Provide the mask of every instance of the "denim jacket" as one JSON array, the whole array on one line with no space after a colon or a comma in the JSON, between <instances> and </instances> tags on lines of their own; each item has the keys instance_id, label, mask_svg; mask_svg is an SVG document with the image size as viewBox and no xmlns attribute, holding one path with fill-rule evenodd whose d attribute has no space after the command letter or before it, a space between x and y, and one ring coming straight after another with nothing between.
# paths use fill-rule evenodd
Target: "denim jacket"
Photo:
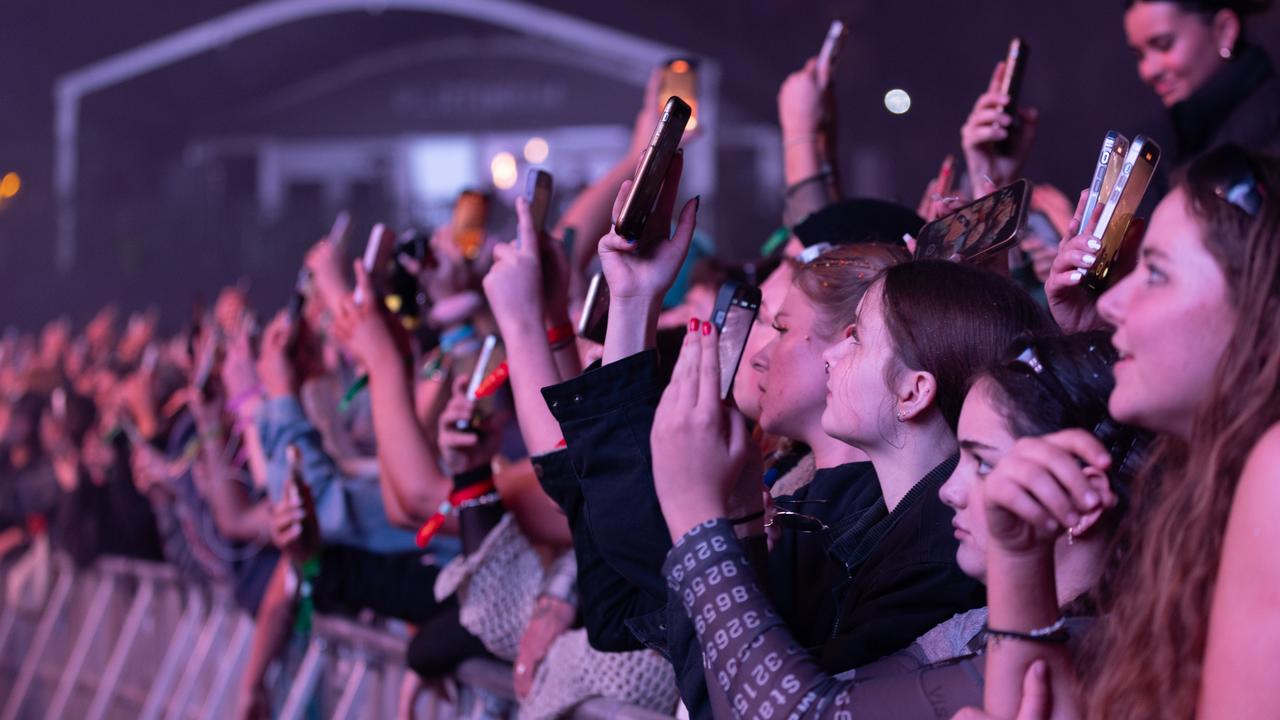
<instances>
[{"instance_id":1,"label":"denim jacket","mask_svg":"<svg viewBox=\"0 0 1280 720\"><path fill-rule=\"evenodd\" d=\"M300 452L300 471L314 498L321 536L326 544L340 544L382 553L405 552L417 550L412 532L393 526L386 515L377 477L350 478L343 476L333 460L323 448L319 432L307 418L297 398L292 395L267 399L259 412L258 427L268 464L267 475L269 496L276 502L283 497L288 475L287 447L294 444Z\"/></svg>"}]
</instances>

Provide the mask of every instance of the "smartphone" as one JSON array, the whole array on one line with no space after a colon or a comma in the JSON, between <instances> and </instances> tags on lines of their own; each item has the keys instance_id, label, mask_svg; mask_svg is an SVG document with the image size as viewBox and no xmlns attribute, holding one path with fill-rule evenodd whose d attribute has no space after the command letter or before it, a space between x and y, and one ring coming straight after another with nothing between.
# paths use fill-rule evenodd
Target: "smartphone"
<instances>
[{"instance_id":1,"label":"smartphone","mask_svg":"<svg viewBox=\"0 0 1280 720\"><path fill-rule=\"evenodd\" d=\"M466 397L473 402L480 399L478 392L486 379L495 371L502 362L502 353L500 344L496 335L491 334L485 337L475 364L472 370L466 389ZM479 433L480 418L485 413L477 406L475 414L472 418L455 421L454 426L458 431Z\"/></svg>"},{"instance_id":2,"label":"smartphone","mask_svg":"<svg viewBox=\"0 0 1280 720\"><path fill-rule=\"evenodd\" d=\"M1120 171L1129 146L1129 138L1116 131L1109 131L1105 137L1095 168L1081 221L1086 224L1100 202L1104 202L1109 196Z\"/></svg>"},{"instance_id":3,"label":"smartphone","mask_svg":"<svg viewBox=\"0 0 1280 720\"><path fill-rule=\"evenodd\" d=\"M690 106L691 113L688 123L688 129L695 129L698 121L697 112L698 105L697 94L697 60L692 58L673 58L666 63L663 68L659 92L659 97L678 97Z\"/></svg>"},{"instance_id":4,"label":"smartphone","mask_svg":"<svg viewBox=\"0 0 1280 720\"><path fill-rule=\"evenodd\" d=\"M609 301L609 294L607 282L602 272L597 272L591 279L582 311L578 321L577 334L581 337L599 344L604 344L607 328Z\"/></svg>"},{"instance_id":5,"label":"smartphone","mask_svg":"<svg viewBox=\"0 0 1280 720\"><path fill-rule=\"evenodd\" d=\"M711 320L719 332L718 352L720 364L720 396L723 401L731 396L735 376L745 349L748 337L760 307L761 293L758 288L729 280L720 287Z\"/></svg>"},{"instance_id":6,"label":"smartphone","mask_svg":"<svg viewBox=\"0 0 1280 720\"><path fill-rule=\"evenodd\" d=\"M632 242L638 241L655 206L671 161L678 147L685 128L691 116L691 107L678 97L672 96L667 102L649 145L643 153L631 186L622 206L616 226L618 235Z\"/></svg>"},{"instance_id":7,"label":"smartphone","mask_svg":"<svg viewBox=\"0 0 1280 720\"><path fill-rule=\"evenodd\" d=\"M1001 155L1010 155L1014 150L1022 125L1018 112L1020 94L1029 54L1029 48L1025 40L1020 37L1014 37L1010 42L1000 89L1003 94L1009 96L1010 100L1003 111L1012 117L1008 138L997 144L996 149Z\"/></svg>"},{"instance_id":8,"label":"smartphone","mask_svg":"<svg viewBox=\"0 0 1280 720\"><path fill-rule=\"evenodd\" d=\"M1013 246L1025 220L1030 190L1028 180L1021 179L924 226L917 237L916 259L946 259L969 263L979 263L988 259L994 254Z\"/></svg>"},{"instance_id":9,"label":"smartphone","mask_svg":"<svg viewBox=\"0 0 1280 720\"><path fill-rule=\"evenodd\" d=\"M338 213L327 236L327 240L333 247L339 251L344 250L346 238L351 224L351 219L349 213L345 210Z\"/></svg>"},{"instance_id":10,"label":"smartphone","mask_svg":"<svg viewBox=\"0 0 1280 720\"><path fill-rule=\"evenodd\" d=\"M843 21L835 18L830 25L817 59L817 72L819 87L825 89L830 84L830 79L847 34L847 29Z\"/></svg>"},{"instance_id":11,"label":"smartphone","mask_svg":"<svg viewBox=\"0 0 1280 720\"><path fill-rule=\"evenodd\" d=\"M1096 254L1098 258L1083 279L1082 284L1091 291L1099 294L1107 289L1113 280L1110 274L1123 248L1124 240L1135 213L1141 203L1161 156L1161 149L1157 143L1141 134L1135 138L1126 155L1118 176L1105 203L1093 236L1101 241L1102 247Z\"/></svg>"},{"instance_id":12,"label":"smartphone","mask_svg":"<svg viewBox=\"0 0 1280 720\"><path fill-rule=\"evenodd\" d=\"M369 278L371 287L376 291L383 289L386 277L390 274L390 266L395 250L395 235L384 225L380 223L373 226L362 260L362 265ZM358 305L365 301L361 290L358 286L353 293L353 300Z\"/></svg>"},{"instance_id":13,"label":"smartphone","mask_svg":"<svg viewBox=\"0 0 1280 720\"><path fill-rule=\"evenodd\" d=\"M551 174L541 169L531 168L527 171L524 195L527 202L535 231L540 234L546 230L546 221L550 206L553 182Z\"/></svg>"},{"instance_id":14,"label":"smartphone","mask_svg":"<svg viewBox=\"0 0 1280 720\"><path fill-rule=\"evenodd\" d=\"M464 258L472 261L477 258L484 244L488 217L489 199L485 194L468 189L460 194L455 204L453 214L453 225L454 241Z\"/></svg>"}]
</instances>

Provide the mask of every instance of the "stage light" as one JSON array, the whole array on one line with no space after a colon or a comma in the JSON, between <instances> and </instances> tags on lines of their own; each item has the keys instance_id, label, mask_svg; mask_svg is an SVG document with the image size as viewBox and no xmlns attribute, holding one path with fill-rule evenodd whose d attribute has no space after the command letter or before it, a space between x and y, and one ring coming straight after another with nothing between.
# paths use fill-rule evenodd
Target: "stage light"
<instances>
[{"instance_id":1,"label":"stage light","mask_svg":"<svg viewBox=\"0 0 1280 720\"><path fill-rule=\"evenodd\" d=\"M547 141L540 137L533 137L528 140L525 145L523 151L524 158L530 163L537 164L545 162L549 155L549 146Z\"/></svg>"},{"instance_id":2,"label":"stage light","mask_svg":"<svg viewBox=\"0 0 1280 720\"><path fill-rule=\"evenodd\" d=\"M675 60L670 64L669 68L673 73L682 74L687 72L690 70L690 66L688 62L684 60Z\"/></svg>"},{"instance_id":3,"label":"stage light","mask_svg":"<svg viewBox=\"0 0 1280 720\"><path fill-rule=\"evenodd\" d=\"M503 151L494 155L491 164L491 173L494 186L502 190L507 190L514 186L518 178L518 173L516 159L510 152Z\"/></svg>"},{"instance_id":4,"label":"stage light","mask_svg":"<svg viewBox=\"0 0 1280 720\"><path fill-rule=\"evenodd\" d=\"M19 191L21 187L21 179L17 172L9 172L0 179L0 199L6 199L14 197Z\"/></svg>"},{"instance_id":5,"label":"stage light","mask_svg":"<svg viewBox=\"0 0 1280 720\"><path fill-rule=\"evenodd\" d=\"M904 90L895 88L890 90L885 94L884 103L887 110L892 113L901 115L909 111L911 104L911 99L909 94Z\"/></svg>"}]
</instances>

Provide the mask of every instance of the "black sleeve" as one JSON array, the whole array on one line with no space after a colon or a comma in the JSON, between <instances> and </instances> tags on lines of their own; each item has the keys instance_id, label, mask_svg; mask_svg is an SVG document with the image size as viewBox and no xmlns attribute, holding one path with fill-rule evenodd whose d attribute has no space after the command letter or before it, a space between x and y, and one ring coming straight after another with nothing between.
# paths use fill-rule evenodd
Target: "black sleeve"
<instances>
[{"instance_id":1,"label":"black sleeve","mask_svg":"<svg viewBox=\"0 0 1280 720\"><path fill-rule=\"evenodd\" d=\"M581 490L585 516L600 556L622 577L655 600L665 604L666 586L660 571L671 544L654 487L649 439L653 420L662 389L658 371L656 350L648 350L587 372L561 384L543 389L543 394L564 435L570 460Z\"/></svg>"},{"instance_id":2,"label":"black sleeve","mask_svg":"<svg viewBox=\"0 0 1280 720\"><path fill-rule=\"evenodd\" d=\"M584 507L581 490L566 450L557 450L550 453L532 458L533 468L544 490L566 514L571 531L578 572L577 584L580 608L589 643L594 649L606 652L632 651L645 647L628 628L625 621L655 612L665 605L642 592L605 562L598 551Z\"/></svg>"},{"instance_id":3,"label":"black sleeve","mask_svg":"<svg viewBox=\"0 0 1280 720\"><path fill-rule=\"evenodd\" d=\"M823 672L815 659L798 646L757 585L753 571L728 522L722 519L697 526L675 544L663 570L672 590L692 620L709 673L724 690L737 717L920 719L950 718L960 707L982 703L981 662L968 658L922 667L915 671L871 677L865 681L838 680Z\"/></svg>"}]
</instances>

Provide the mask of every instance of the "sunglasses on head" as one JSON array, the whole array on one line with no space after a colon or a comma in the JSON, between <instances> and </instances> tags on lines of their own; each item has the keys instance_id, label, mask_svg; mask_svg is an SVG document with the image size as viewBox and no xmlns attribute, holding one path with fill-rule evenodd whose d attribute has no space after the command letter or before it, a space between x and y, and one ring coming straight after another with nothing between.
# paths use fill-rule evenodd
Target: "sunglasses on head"
<instances>
[{"instance_id":1,"label":"sunglasses on head","mask_svg":"<svg viewBox=\"0 0 1280 720\"><path fill-rule=\"evenodd\" d=\"M1251 217L1257 217L1260 213L1265 196L1262 185L1258 180L1246 153L1234 146L1218 150L1213 156L1214 168L1221 179L1214 187L1214 192L1218 197L1243 211Z\"/></svg>"}]
</instances>

